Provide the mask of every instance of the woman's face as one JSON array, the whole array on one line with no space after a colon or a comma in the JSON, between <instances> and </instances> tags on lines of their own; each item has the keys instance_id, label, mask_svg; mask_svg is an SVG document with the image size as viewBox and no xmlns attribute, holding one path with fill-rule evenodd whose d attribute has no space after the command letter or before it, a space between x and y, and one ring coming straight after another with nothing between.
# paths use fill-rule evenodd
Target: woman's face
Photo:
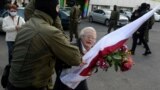
<instances>
[{"instance_id":1,"label":"woman's face","mask_svg":"<svg viewBox=\"0 0 160 90\"><path fill-rule=\"evenodd\" d=\"M83 34L85 35L81 38L84 48L85 46L85 49L89 49L95 44L96 40L96 32L91 31L87 31Z\"/></svg>"},{"instance_id":2,"label":"woman's face","mask_svg":"<svg viewBox=\"0 0 160 90\"><path fill-rule=\"evenodd\" d=\"M17 14L17 10L12 8L8 10L10 11L9 12L11 16L16 16Z\"/></svg>"}]
</instances>

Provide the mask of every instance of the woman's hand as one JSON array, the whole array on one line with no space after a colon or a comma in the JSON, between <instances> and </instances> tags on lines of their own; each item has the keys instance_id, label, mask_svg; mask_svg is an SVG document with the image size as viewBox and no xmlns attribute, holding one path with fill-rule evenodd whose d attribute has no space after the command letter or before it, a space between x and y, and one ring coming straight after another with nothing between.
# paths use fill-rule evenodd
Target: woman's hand
<instances>
[{"instance_id":1,"label":"woman's hand","mask_svg":"<svg viewBox=\"0 0 160 90\"><path fill-rule=\"evenodd\" d=\"M81 67L87 64L88 63L86 63L82 61L80 65L79 66Z\"/></svg>"}]
</instances>

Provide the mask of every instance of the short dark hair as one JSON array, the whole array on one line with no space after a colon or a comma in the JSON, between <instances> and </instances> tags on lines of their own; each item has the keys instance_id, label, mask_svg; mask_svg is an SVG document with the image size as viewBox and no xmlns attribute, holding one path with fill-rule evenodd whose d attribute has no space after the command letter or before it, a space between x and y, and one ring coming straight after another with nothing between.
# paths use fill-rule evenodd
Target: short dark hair
<instances>
[{"instance_id":1,"label":"short dark hair","mask_svg":"<svg viewBox=\"0 0 160 90\"><path fill-rule=\"evenodd\" d=\"M13 9L17 10L17 6L13 4L10 4L8 8L9 9Z\"/></svg>"}]
</instances>

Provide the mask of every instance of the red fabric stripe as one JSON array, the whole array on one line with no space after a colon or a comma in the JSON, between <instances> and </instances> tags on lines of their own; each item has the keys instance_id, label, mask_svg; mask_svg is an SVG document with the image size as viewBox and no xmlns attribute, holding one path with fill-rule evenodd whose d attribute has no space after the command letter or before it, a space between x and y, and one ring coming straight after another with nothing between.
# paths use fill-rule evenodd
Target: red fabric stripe
<instances>
[{"instance_id":1,"label":"red fabric stripe","mask_svg":"<svg viewBox=\"0 0 160 90\"><path fill-rule=\"evenodd\" d=\"M90 76L92 71L96 65L97 62L99 58L103 58L104 55L107 55L112 52L121 47L127 40L126 38L125 40L123 40L119 42L114 45L104 48L104 50L103 51L99 51L98 55L96 56L95 57L90 63L88 67L83 70L80 74L82 76Z\"/></svg>"}]
</instances>

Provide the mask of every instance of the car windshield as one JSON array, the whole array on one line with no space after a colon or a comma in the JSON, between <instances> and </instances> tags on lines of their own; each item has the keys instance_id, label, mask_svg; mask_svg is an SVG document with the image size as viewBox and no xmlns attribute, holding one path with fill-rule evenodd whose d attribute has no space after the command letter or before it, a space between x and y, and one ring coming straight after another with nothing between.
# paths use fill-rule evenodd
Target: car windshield
<instances>
[{"instance_id":1,"label":"car windshield","mask_svg":"<svg viewBox=\"0 0 160 90\"><path fill-rule=\"evenodd\" d=\"M70 16L70 13L69 12L65 10L61 10L61 12L65 14L66 16Z\"/></svg>"},{"instance_id":2,"label":"car windshield","mask_svg":"<svg viewBox=\"0 0 160 90\"><path fill-rule=\"evenodd\" d=\"M126 11L127 16L128 15L132 15L132 13L128 11Z\"/></svg>"},{"instance_id":3,"label":"car windshield","mask_svg":"<svg viewBox=\"0 0 160 90\"><path fill-rule=\"evenodd\" d=\"M60 10L66 12L66 13L70 14L71 10L71 8L70 7L66 7L64 8L60 8Z\"/></svg>"},{"instance_id":4,"label":"car windshield","mask_svg":"<svg viewBox=\"0 0 160 90\"><path fill-rule=\"evenodd\" d=\"M103 10L105 13L110 14L111 12L111 10Z\"/></svg>"}]
</instances>

